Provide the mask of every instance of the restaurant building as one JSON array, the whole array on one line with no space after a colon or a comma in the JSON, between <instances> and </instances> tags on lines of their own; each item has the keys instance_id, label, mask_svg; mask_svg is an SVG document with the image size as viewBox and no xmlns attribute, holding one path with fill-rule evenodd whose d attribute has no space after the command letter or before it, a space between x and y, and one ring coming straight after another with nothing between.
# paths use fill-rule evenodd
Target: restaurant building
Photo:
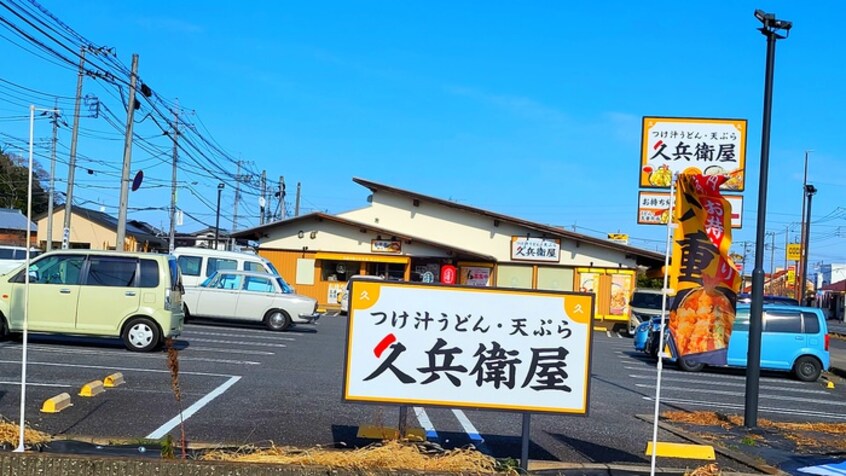
<instances>
[{"instance_id":1,"label":"restaurant building","mask_svg":"<svg viewBox=\"0 0 846 476\"><path fill-rule=\"evenodd\" d=\"M355 182L371 190L366 207L334 215L314 213L271 223L234 233L233 237L256 240L259 244L259 254L270 260L299 293L316 298L323 308L334 309L349 277L356 275L378 275L391 279L465 285L561 291L583 291L596 293L596 319L610 323L627 322L629 314L628 301L634 288L637 268L661 269L665 255L541 224L358 178Z\"/></svg>"}]
</instances>

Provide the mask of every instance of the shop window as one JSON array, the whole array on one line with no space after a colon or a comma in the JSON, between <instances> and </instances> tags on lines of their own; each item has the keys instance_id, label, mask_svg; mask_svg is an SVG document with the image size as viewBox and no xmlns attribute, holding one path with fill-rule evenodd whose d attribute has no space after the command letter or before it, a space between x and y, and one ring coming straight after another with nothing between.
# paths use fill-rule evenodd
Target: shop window
<instances>
[{"instance_id":1,"label":"shop window","mask_svg":"<svg viewBox=\"0 0 846 476\"><path fill-rule=\"evenodd\" d=\"M538 279L537 288L542 290L559 291L573 291L574 275L574 270L560 267L538 267Z\"/></svg>"},{"instance_id":2,"label":"shop window","mask_svg":"<svg viewBox=\"0 0 846 476\"><path fill-rule=\"evenodd\" d=\"M368 263L367 268L367 275L379 276L391 280L404 280L405 272L405 264L389 263Z\"/></svg>"},{"instance_id":3,"label":"shop window","mask_svg":"<svg viewBox=\"0 0 846 476\"><path fill-rule=\"evenodd\" d=\"M322 281L347 281L352 276L359 274L360 266L360 262L348 261L330 261L326 260L322 262L321 271Z\"/></svg>"},{"instance_id":4,"label":"shop window","mask_svg":"<svg viewBox=\"0 0 846 476\"><path fill-rule=\"evenodd\" d=\"M530 289L532 288L532 282L533 268L530 266L518 266L500 265L497 269L497 286L500 287Z\"/></svg>"}]
</instances>

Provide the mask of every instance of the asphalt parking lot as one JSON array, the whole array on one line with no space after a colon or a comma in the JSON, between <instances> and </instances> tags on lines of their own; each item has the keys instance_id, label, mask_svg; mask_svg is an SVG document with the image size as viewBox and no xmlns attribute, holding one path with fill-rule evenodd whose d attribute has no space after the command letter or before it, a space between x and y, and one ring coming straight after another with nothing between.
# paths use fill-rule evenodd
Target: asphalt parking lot
<instances>
[{"instance_id":1,"label":"asphalt parking lot","mask_svg":"<svg viewBox=\"0 0 846 476\"><path fill-rule=\"evenodd\" d=\"M290 332L274 333L257 326L191 321L177 342L180 363L181 409L189 441L238 445L270 442L300 446L329 445L351 446L368 443L355 437L360 425L397 425L398 407L344 403L340 400L346 318L325 316L316 326L294 327ZM118 340L34 336L30 337L26 417L32 426L52 434L127 440L157 439L169 433L178 438L180 405L175 399L165 351L143 354L127 352ZM533 415L530 458L588 463L649 463L643 451L653 429L634 415L652 413L654 402L655 364L632 350L632 340L615 334L595 332L594 339L590 416ZM423 427L429 439L450 448L472 444L497 457L519 457L521 414L515 413L412 406L410 425ZM819 383L804 384L780 374L766 375L761 379L761 416L766 418L835 421L846 420L846 393L840 386L829 390ZM664 372L663 409L715 410L742 414L744 376L736 371L711 370L693 375L667 367ZM7 340L0 343L0 415L16 421L19 412L21 343ZM83 384L115 372L122 372L127 383L90 399L76 396ZM61 392L71 393L73 406L55 414L40 413L42 401ZM674 435L660 431L660 441L683 441ZM750 470L744 466L724 461L723 469ZM697 462L673 461L674 465L690 466Z\"/></svg>"}]
</instances>

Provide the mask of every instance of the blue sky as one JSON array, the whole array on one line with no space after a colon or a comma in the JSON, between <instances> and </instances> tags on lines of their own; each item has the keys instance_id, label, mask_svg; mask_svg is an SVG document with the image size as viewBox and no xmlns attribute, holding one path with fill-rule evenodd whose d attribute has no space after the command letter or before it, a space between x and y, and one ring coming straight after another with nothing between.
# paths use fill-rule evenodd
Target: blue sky
<instances>
[{"instance_id":1,"label":"blue sky","mask_svg":"<svg viewBox=\"0 0 846 476\"><path fill-rule=\"evenodd\" d=\"M44 1L43 6L95 45L113 47L124 66L138 53L140 78L164 99L179 101L189 121L253 174L265 169L272 184L285 175L288 211L292 214L297 181L302 184L301 211L339 212L364 206L368 191L350 180L359 177L543 223L563 226L596 236L618 231L630 234L633 246L663 250L664 228L635 224L642 116L738 117L748 120L747 171L743 230L735 230L735 242L754 241L766 43L752 14L757 7L794 22L790 37L777 44L767 229L776 233L775 264L783 264L785 234L798 241L804 151L811 149L809 179L819 190L813 205L811 262L846 262L843 160L844 67L838 56L846 47L838 22L846 5L831 1L808 6L795 2L537 2L519 5L512 2L176 2ZM81 160L75 202L116 213L123 136L101 118L85 118L78 150L92 161ZM73 96L77 68L58 65L21 49L28 44L6 28L0 28L1 79L60 96ZM169 207L170 143L141 105L135 129L154 146L133 151L133 171L144 169L145 185L129 197L131 208ZM180 176L179 206L192 215L178 231L192 231L214 222L217 178L186 162ZM26 107L0 93L0 131L8 149L12 137L27 138ZM99 80L86 79L84 92L97 95L123 123L126 117L115 88ZM244 184L238 227L257 225L257 199ZM231 228L234 181L225 179L221 227ZM133 210L130 216L167 228L166 210ZM49 123L38 120L36 138L49 137ZM59 133L66 160L69 127ZM60 151L57 178L68 174ZM218 162L234 173L234 164L217 157ZM71 103L64 99L60 105L70 117ZM7 9L0 16L21 23Z\"/></svg>"}]
</instances>

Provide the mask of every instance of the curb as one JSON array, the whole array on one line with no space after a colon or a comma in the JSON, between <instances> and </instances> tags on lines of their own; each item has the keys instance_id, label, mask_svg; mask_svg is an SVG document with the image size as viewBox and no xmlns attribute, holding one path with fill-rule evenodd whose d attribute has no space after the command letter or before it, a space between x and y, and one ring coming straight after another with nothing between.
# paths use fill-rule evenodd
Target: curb
<instances>
[{"instance_id":1,"label":"curb","mask_svg":"<svg viewBox=\"0 0 846 476\"><path fill-rule=\"evenodd\" d=\"M759 462L742 453L730 450L712 442L708 442L679 428L659 420L658 427L675 435L697 444L713 446L715 451L719 454L753 468L765 474L780 476L789 476L789 474L773 466ZM651 424L653 423L653 416L640 414L635 417Z\"/></svg>"}]
</instances>

